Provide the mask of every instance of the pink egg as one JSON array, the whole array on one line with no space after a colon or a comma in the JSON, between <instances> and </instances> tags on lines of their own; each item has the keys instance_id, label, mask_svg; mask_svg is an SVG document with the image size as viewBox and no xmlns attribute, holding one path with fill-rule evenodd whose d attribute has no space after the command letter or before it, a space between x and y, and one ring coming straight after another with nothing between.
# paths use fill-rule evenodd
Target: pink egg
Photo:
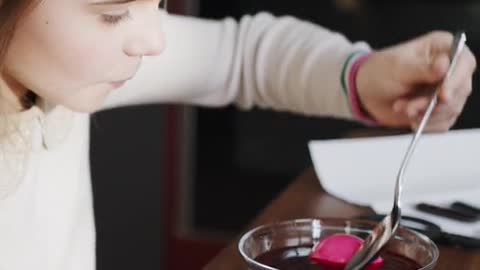
<instances>
[{"instance_id":1,"label":"pink egg","mask_svg":"<svg viewBox=\"0 0 480 270\"><path fill-rule=\"evenodd\" d=\"M310 254L310 259L314 262L322 266L322 270L343 270L349 261L360 247L364 240L352 235L342 234L336 234L323 239L316 247L314 251ZM369 270L375 270L380 269L384 264L382 257L379 257L371 263L366 269Z\"/></svg>"}]
</instances>

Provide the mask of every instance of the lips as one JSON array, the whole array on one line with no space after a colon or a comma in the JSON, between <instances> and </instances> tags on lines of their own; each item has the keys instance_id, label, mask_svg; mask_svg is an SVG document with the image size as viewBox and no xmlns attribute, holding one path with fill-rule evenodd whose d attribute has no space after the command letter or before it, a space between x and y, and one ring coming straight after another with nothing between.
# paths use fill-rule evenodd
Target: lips
<instances>
[{"instance_id":1,"label":"lips","mask_svg":"<svg viewBox=\"0 0 480 270\"><path fill-rule=\"evenodd\" d=\"M110 85L114 86L112 87L116 89L121 87L128 81L126 80L121 80L123 81L118 81L110 82Z\"/></svg>"},{"instance_id":2,"label":"lips","mask_svg":"<svg viewBox=\"0 0 480 270\"><path fill-rule=\"evenodd\" d=\"M125 83L133 78L133 76L132 76L128 77L128 78L124 80L114 81L110 82L109 84L113 86L115 89L120 87L124 85Z\"/></svg>"}]
</instances>

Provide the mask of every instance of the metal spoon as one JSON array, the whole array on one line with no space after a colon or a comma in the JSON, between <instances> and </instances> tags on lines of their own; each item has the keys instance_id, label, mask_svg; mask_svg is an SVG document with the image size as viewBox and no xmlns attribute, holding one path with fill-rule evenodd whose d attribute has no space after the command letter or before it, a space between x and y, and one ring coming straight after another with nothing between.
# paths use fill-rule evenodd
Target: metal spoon
<instances>
[{"instance_id":1,"label":"metal spoon","mask_svg":"<svg viewBox=\"0 0 480 270\"><path fill-rule=\"evenodd\" d=\"M401 201L400 199L405 171L411 156L422 133L430 117L430 116L438 101L438 89L436 89L433 95L426 111L422 118L421 122L412 139L402 162L397 177L395 186L393 207L390 214L385 217L372 231L360 248L345 267L345 270L360 270L377 257L380 251L395 233L399 225L401 217ZM450 55L451 61L445 79L451 75L456 65L459 56L465 45L466 39L466 35L462 32L457 32L454 37L453 44Z\"/></svg>"}]
</instances>

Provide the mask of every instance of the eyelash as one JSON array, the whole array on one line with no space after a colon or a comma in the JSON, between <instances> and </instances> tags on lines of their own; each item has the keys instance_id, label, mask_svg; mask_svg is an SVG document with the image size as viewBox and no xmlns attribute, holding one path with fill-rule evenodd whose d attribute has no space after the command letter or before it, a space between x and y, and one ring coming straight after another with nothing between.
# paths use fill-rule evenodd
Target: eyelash
<instances>
[{"instance_id":1,"label":"eyelash","mask_svg":"<svg viewBox=\"0 0 480 270\"><path fill-rule=\"evenodd\" d=\"M123 13L118 15L104 14L102 14L102 19L105 23L113 25L115 25L126 19L130 18L130 14L129 11L127 11Z\"/></svg>"}]
</instances>

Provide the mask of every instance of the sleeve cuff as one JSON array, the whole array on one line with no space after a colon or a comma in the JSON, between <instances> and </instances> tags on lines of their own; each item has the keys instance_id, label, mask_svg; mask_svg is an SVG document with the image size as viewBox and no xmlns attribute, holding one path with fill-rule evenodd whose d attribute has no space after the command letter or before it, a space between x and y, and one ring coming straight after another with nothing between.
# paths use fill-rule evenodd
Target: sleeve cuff
<instances>
[{"instance_id":1,"label":"sleeve cuff","mask_svg":"<svg viewBox=\"0 0 480 270\"><path fill-rule=\"evenodd\" d=\"M358 96L356 81L356 77L359 69L362 64L367 60L368 60L372 53L368 51L357 51L352 53L351 53L345 62L342 72L341 76L342 88L345 94L348 99L349 105L351 112L355 119L361 122L366 125L371 126L379 126L378 122L367 112L363 108Z\"/></svg>"}]
</instances>

